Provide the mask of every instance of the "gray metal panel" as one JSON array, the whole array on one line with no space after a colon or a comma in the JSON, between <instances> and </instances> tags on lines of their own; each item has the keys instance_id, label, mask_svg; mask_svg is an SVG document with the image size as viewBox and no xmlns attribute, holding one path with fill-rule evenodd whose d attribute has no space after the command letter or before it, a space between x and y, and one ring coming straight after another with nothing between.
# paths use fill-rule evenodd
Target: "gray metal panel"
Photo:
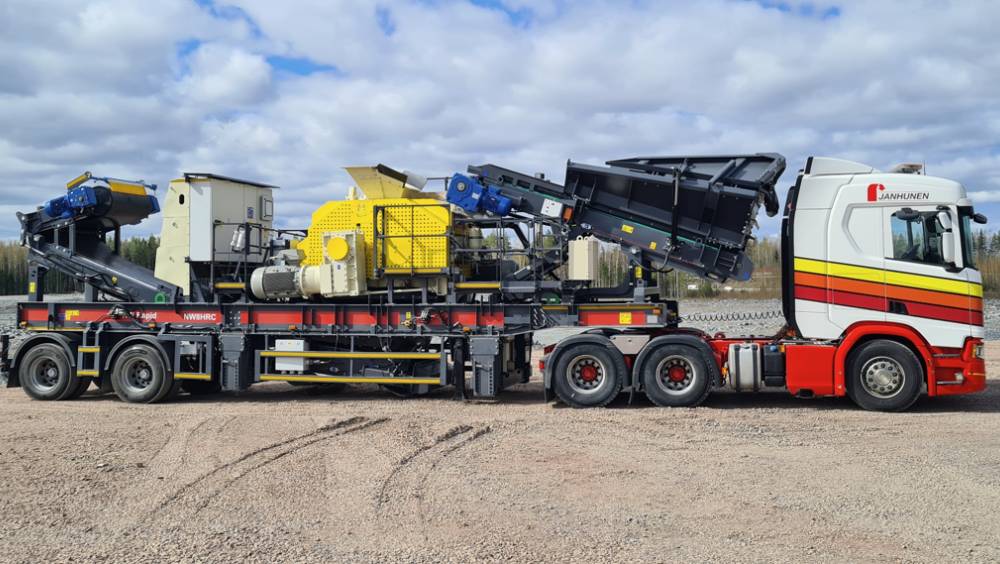
<instances>
[{"instance_id":1,"label":"gray metal panel","mask_svg":"<svg viewBox=\"0 0 1000 564\"><path fill-rule=\"evenodd\" d=\"M500 349L500 337L471 337L469 340L470 358L472 362L473 374L473 392L476 397L496 397L502 389L502 358L499 353Z\"/></svg>"},{"instance_id":2,"label":"gray metal panel","mask_svg":"<svg viewBox=\"0 0 1000 564\"><path fill-rule=\"evenodd\" d=\"M220 383L224 391L238 391L247 388L251 383L251 365L247 339L244 334L223 334L218 338L221 350L220 377Z\"/></svg>"}]
</instances>

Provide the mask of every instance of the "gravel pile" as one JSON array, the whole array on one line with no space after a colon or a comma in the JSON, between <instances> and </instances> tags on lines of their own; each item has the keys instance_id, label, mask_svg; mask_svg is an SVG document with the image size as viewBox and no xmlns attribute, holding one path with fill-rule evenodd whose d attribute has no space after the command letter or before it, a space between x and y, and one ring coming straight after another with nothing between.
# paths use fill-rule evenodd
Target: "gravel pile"
<instances>
[{"instance_id":1,"label":"gravel pile","mask_svg":"<svg viewBox=\"0 0 1000 564\"><path fill-rule=\"evenodd\" d=\"M994 299L988 299L984 301L984 319L986 340L995 340L1000 339L1000 300Z\"/></svg>"}]
</instances>

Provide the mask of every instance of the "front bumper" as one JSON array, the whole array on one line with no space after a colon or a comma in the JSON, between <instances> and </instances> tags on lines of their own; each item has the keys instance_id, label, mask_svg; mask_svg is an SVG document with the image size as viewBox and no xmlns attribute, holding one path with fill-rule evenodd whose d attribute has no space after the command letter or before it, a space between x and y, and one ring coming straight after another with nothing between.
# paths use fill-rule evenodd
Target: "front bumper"
<instances>
[{"instance_id":1,"label":"front bumper","mask_svg":"<svg viewBox=\"0 0 1000 564\"><path fill-rule=\"evenodd\" d=\"M983 391L987 387L985 359L981 357L983 344L982 340L973 338L966 341L965 345L958 353L934 355L935 367L934 372L935 384L932 395L938 396L967 394Z\"/></svg>"}]
</instances>

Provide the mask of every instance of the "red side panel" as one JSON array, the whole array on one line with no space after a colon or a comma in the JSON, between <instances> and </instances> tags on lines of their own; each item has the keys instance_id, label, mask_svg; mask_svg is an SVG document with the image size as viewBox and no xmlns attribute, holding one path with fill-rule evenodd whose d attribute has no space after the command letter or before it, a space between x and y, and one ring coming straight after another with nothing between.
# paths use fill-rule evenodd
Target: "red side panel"
<instances>
[{"instance_id":1,"label":"red side panel","mask_svg":"<svg viewBox=\"0 0 1000 564\"><path fill-rule=\"evenodd\" d=\"M52 321L57 325L69 327L80 327L89 322L112 322L123 319L122 323L129 325L135 320L145 323L180 323L197 326L217 325L223 321L222 310L212 306L199 304L184 304L180 306L152 304L126 304L131 313L131 317L111 317L111 309L114 303L55 303ZM49 321L49 303L23 303L19 305L18 321L34 326L46 325Z\"/></svg>"},{"instance_id":2,"label":"red side panel","mask_svg":"<svg viewBox=\"0 0 1000 564\"><path fill-rule=\"evenodd\" d=\"M623 311L616 310L612 311L579 311L579 325L584 326L641 326L646 325L646 311Z\"/></svg>"},{"instance_id":3,"label":"red side panel","mask_svg":"<svg viewBox=\"0 0 1000 564\"><path fill-rule=\"evenodd\" d=\"M786 373L786 385L790 393L796 394L803 390L808 390L817 396L823 396L834 395L834 363L837 347L832 345L794 344L788 344L785 349Z\"/></svg>"}]
</instances>

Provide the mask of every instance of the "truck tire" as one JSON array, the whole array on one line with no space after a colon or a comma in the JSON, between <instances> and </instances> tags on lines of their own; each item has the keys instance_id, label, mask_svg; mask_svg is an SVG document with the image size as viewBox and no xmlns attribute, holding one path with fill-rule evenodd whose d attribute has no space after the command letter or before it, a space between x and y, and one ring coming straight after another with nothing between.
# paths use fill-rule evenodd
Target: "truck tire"
<instances>
[{"instance_id":1,"label":"truck tire","mask_svg":"<svg viewBox=\"0 0 1000 564\"><path fill-rule=\"evenodd\" d=\"M711 391L711 376L702 355L692 347L674 344L668 344L655 348L644 361L641 375L645 394L655 405L663 407L693 407L703 402Z\"/></svg>"},{"instance_id":2,"label":"truck tire","mask_svg":"<svg viewBox=\"0 0 1000 564\"><path fill-rule=\"evenodd\" d=\"M577 408L606 406L618 396L622 387L622 380L627 368L624 359L620 353L600 344L580 343L568 347L560 353L553 371L555 394L567 405Z\"/></svg>"},{"instance_id":3,"label":"truck tire","mask_svg":"<svg viewBox=\"0 0 1000 564\"><path fill-rule=\"evenodd\" d=\"M873 340L862 345L850 353L847 362L847 393L856 404L866 410L881 411L901 411L910 407L920 396L924 379L923 369L916 355L907 347L897 342L888 340Z\"/></svg>"},{"instance_id":4,"label":"truck tire","mask_svg":"<svg viewBox=\"0 0 1000 564\"><path fill-rule=\"evenodd\" d=\"M111 370L112 385L119 398L129 403L152 403L160 401L177 392L181 382L175 381L167 369L158 351L152 346L145 344L135 344L127 347L117 355Z\"/></svg>"},{"instance_id":5,"label":"truck tire","mask_svg":"<svg viewBox=\"0 0 1000 564\"><path fill-rule=\"evenodd\" d=\"M19 362L18 373L20 384L27 395L37 400L49 401L67 399L76 392L80 383L73 372L69 357L61 346L51 343L42 343L36 345L26 352Z\"/></svg>"}]
</instances>

